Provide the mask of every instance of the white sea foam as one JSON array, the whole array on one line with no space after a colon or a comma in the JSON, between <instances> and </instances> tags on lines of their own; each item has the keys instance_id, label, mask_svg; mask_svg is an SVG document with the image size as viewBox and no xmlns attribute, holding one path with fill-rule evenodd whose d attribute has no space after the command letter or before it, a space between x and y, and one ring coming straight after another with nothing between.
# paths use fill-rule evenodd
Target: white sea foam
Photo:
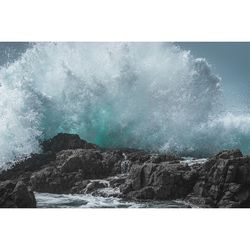
<instances>
[{"instance_id":1,"label":"white sea foam","mask_svg":"<svg viewBox=\"0 0 250 250\"><path fill-rule=\"evenodd\" d=\"M144 201L139 202L123 200L124 199L113 197L109 197L93 196L89 194L82 195L80 194L74 194L76 195L68 194L62 194L38 193L35 193L37 204L37 208L171 208L186 207L190 207L190 205L180 200L174 201Z\"/></svg>"}]
</instances>

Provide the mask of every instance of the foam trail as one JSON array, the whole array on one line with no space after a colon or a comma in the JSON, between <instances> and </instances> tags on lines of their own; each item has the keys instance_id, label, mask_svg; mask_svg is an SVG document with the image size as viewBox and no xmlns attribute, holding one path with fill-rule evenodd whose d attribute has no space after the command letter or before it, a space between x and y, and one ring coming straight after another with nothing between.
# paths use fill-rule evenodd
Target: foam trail
<instances>
[{"instance_id":1,"label":"foam trail","mask_svg":"<svg viewBox=\"0 0 250 250\"><path fill-rule=\"evenodd\" d=\"M79 133L82 138L105 147L134 147L153 150L174 150L185 154L200 153L204 155L213 153L219 149L237 146L244 147L249 131L249 118L230 115L223 116L219 115L221 110L220 97L220 78L214 74L205 59L196 59L188 51L184 51L172 44L164 43L40 43L29 49L18 60L0 69L0 165L39 150L39 140L53 136L59 132Z\"/></svg>"}]
</instances>

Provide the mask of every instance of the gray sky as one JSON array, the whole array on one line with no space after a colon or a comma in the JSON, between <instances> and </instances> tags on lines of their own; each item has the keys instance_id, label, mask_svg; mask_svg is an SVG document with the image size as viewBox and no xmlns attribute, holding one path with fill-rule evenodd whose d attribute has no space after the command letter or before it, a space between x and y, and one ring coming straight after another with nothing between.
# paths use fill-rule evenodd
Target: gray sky
<instances>
[{"instance_id":1,"label":"gray sky","mask_svg":"<svg viewBox=\"0 0 250 250\"><path fill-rule=\"evenodd\" d=\"M237 106L237 108L245 109L250 108L250 43L230 42L188 42L184 43L177 43L180 47L187 50L191 50L192 54L196 57L202 57L206 58L208 62L212 65L213 70L222 78L222 87L224 94L224 98L225 102L228 107L233 109L232 105L233 106Z\"/></svg>"},{"instance_id":2,"label":"gray sky","mask_svg":"<svg viewBox=\"0 0 250 250\"><path fill-rule=\"evenodd\" d=\"M0 42L0 67L8 62L12 62L26 50L31 44L27 42Z\"/></svg>"}]
</instances>

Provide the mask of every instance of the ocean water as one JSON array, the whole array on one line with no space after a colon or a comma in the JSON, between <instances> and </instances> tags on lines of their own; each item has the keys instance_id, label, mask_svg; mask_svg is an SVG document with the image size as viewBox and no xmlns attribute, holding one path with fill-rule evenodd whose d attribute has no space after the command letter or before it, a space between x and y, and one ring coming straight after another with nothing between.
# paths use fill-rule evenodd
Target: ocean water
<instances>
[{"instance_id":1,"label":"ocean water","mask_svg":"<svg viewBox=\"0 0 250 250\"><path fill-rule=\"evenodd\" d=\"M74 195L66 194L60 194L38 193L34 193L37 201L37 207L40 208L191 208L190 205L180 200L172 201L147 201L141 202L143 201L138 202L125 200L120 198L112 197L108 197L94 196L90 194L78 194Z\"/></svg>"},{"instance_id":2,"label":"ocean water","mask_svg":"<svg viewBox=\"0 0 250 250\"><path fill-rule=\"evenodd\" d=\"M221 96L222 92L220 77L214 74L211 67L204 58L194 58L191 52L183 50L171 43L38 43L28 49L18 58L0 68L0 166L28 155L33 152L39 152L39 141L53 136L60 132L76 133L88 141L104 147L130 147L158 151L174 151L186 156L196 156L205 157L223 149L239 147L244 153L250 153L249 141L250 137L250 115L237 112L237 114L227 111L223 105Z\"/></svg>"}]
</instances>

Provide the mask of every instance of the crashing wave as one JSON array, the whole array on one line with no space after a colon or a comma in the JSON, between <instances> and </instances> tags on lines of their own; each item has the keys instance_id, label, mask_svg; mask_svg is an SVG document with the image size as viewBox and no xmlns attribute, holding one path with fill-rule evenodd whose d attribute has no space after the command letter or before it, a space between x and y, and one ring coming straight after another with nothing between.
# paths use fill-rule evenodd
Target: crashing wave
<instances>
[{"instance_id":1,"label":"crashing wave","mask_svg":"<svg viewBox=\"0 0 250 250\"><path fill-rule=\"evenodd\" d=\"M238 146L244 151L250 130L249 117L230 114L221 115L222 106L221 99L220 78L213 73L210 65L203 59L193 57L190 52L181 49L173 44L165 43L39 43L26 51L18 60L0 68L0 165L39 150L39 140L53 136L59 132L77 133L83 138L104 147L129 147L152 150L162 150L177 151L184 154L198 154L207 155L221 149Z\"/></svg>"}]
</instances>

